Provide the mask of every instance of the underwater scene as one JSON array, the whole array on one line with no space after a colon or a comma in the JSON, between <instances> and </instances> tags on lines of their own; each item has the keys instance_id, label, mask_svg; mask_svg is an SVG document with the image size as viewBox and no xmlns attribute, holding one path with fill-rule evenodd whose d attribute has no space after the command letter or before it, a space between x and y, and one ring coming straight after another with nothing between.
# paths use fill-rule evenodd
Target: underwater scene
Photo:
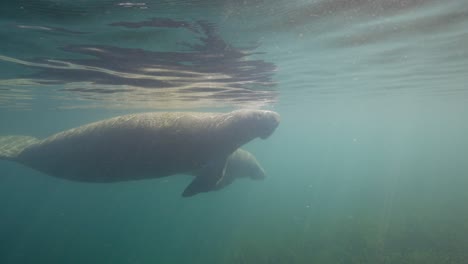
<instances>
[{"instance_id":1,"label":"underwater scene","mask_svg":"<svg viewBox=\"0 0 468 264\"><path fill-rule=\"evenodd\" d=\"M152 0L6 0L0 2L0 264L81 263L141 264L152 263L281 264L286 263L349 264L468 264L468 2L463 0L215 0L160 1Z\"/></svg>"}]
</instances>

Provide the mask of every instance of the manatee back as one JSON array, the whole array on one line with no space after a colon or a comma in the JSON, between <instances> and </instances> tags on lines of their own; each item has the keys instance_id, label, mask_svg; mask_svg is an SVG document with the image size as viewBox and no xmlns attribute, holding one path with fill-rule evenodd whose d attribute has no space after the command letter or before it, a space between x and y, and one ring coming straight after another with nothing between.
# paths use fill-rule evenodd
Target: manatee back
<instances>
[{"instance_id":1,"label":"manatee back","mask_svg":"<svg viewBox=\"0 0 468 264\"><path fill-rule=\"evenodd\" d=\"M28 136L23 136L11 135L9 136L0 136L0 159L11 160L15 160L22 151L26 148L41 141L36 138Z\"/></svg>"}]
</instances>

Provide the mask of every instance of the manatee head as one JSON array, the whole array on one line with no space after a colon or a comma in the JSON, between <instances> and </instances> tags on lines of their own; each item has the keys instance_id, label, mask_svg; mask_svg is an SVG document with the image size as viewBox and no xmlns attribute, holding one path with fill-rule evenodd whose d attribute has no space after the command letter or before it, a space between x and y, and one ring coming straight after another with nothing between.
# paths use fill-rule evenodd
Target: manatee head
<instances>
[{"instance_id":1,"label":"manatee head","mask_svg":"<svg viewBox=\"0 0 468 264\"><path fill-rule=\"evenodd\" d=\"M252 118L255 120L257 128L259 129L259 137L263 139L265 139L269 137L275 130L279 124L280 122L280 117L278 113L271 111L267 111L266 110L255 113Z\"/></svg>"},{"instance_id":2,"label":"manatee head","mask_svg":"<svg viewBox=\"0 0 468 264\"><path fill-rule=\"evenodd\" d=\"M266 110L262 110L242 109L243 110L238 110L228 113L225 119L229 125L228 128L234 135L232 136L242 138L241 140L247 142L254 138L259 137L263 139L268 138L276 129L280 122L280 117L278 113L271 111Z\"/></svg>"}]
</instances>

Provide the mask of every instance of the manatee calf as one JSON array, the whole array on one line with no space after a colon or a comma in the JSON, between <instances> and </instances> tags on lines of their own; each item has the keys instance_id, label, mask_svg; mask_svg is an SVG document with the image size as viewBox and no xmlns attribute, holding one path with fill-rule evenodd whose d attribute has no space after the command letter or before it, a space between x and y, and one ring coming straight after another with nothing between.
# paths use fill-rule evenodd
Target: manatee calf
<instances>
[{"instance_id":1,"label":"manatee calf","mask_svg":"<svg viewBox=\"0 0 468 264\"><path fill-rule=\"evenodd\" d=\"M0 158L15 161L49 175L76 181L93 182L113 182L163 177L176 174L190 174L196 176L183 192L182 196L192 196L198 193L219 189L233 181L227 178L225 180L227 160L231 157L232 164L236 164L239 157L234 151L246 143L257 137L264 139L271 135L279 124L279 115L275 112L263 110L239 110L226 113L167 112L145 113L121 116L93 123L59 133L42 140L26 136L12 136L0 137ZM229 177L237 173L229 173ZM230 171L236 171L234 166Z\"/></svg>"},{"instance_id":2,"label":"manatee calf","mask_svg":"<svg viewBox=\"0 0 468 264\"><path fill-rule=\"evenodd\" d=\"M225 169L225 174L215 187L215 191L223 188L230 184L235 180L239 178L250 178L256 180L261 180L265 178L266 174L264 170L261 166L256 159L254 155L247 151L242 149L237 149L228 157Z\"/></svg>"}]
</instances>

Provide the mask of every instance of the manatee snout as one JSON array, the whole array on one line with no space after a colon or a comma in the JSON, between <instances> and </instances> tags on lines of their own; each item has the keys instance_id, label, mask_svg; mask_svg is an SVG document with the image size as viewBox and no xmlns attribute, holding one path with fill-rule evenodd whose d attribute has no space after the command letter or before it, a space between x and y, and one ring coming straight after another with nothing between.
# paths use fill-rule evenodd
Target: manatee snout
<instances>
[{"instance_id":1,"label":"manatee snout","mask_svg":"<svg viewBox=\"0 0 468 264\"><path fill-rule=\"evenodd\" d=\"M269 137L275 130L278 126L280 122L280 116L277 112L269 111L265 110L261 115L263 116L259 119L262 120L262 131L260 131L260 136L258 136L262 139L265 139Z\"/></svg>"}]
</instances>

